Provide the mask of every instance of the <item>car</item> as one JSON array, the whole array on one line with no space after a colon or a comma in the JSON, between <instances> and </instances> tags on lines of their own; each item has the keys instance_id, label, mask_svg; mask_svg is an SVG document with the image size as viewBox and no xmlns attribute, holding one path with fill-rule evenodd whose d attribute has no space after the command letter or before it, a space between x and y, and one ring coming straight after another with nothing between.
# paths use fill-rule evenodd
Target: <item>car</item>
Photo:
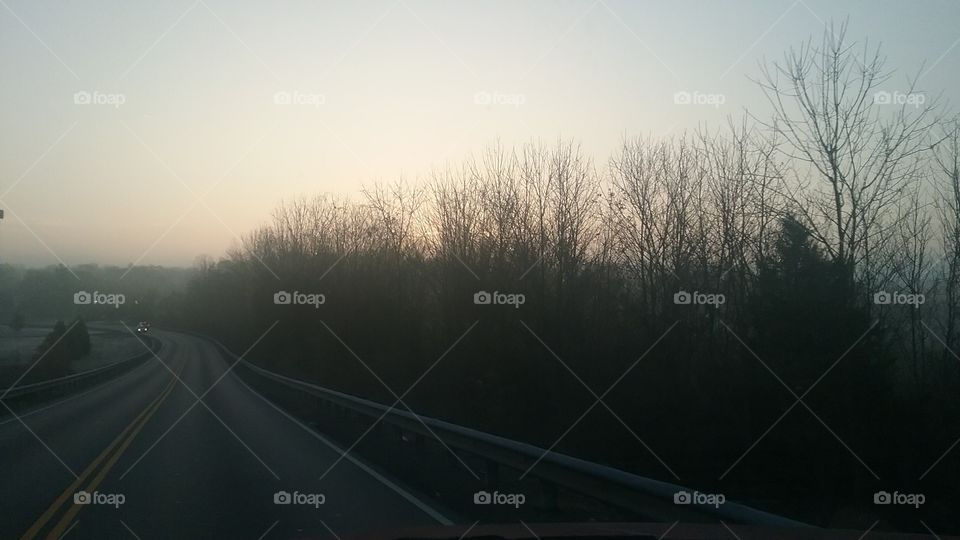
<instances>
[{"instance_id":1,"label":"car","mask_svg":"<svg viewBox=\"0 0 960 540\"><path fill-rule=\"evenodd\" d=\"M136 331L137 334L144 334L148 332L151 326L149 322L145 321L142 321L138 323L138 325Z\"/></svg>"}]
</instances>

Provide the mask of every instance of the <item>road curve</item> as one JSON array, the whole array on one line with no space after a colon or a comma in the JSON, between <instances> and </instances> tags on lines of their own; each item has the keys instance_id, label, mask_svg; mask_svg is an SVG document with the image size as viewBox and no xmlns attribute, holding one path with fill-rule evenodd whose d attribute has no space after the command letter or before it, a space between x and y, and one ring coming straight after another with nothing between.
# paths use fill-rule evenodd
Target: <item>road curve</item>
<instances>
[{"instance_id":1,"label":"road curve","mask_svg":"<svg viewBox=\"0 0 960 540\"><path fill-rule=\"evenodd\" d=\"M290 417L250 389L234 374L212 344L194 336L160 330L153 332L164 344L157 356L123 376L58 402L23 410L0 419L0 538L205 538L332 538L347 533L449 523L449 516L429 500L351 456L342 460L340 448ZM92 504L77 504L75 493L88 492Z\"/></svg>"}]
</instances>

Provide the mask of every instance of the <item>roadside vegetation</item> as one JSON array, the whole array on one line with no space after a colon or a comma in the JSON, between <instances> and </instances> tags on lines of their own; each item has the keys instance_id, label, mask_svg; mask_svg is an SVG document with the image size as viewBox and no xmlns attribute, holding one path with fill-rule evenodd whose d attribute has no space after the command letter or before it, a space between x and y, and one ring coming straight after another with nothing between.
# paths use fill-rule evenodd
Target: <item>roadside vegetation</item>
<instances>
[{"instance_id":1,"label":"roadside vegetation","mask_svg":"<svg viewBox=\"0 0 960 540\"><path fill-rule=\"evenodd\" d=\"M87 355L91 352L91 344L89 332L84 321L78 318L68 326L62 321L58 320L52 329L35 351L30 363L33 368L24 379L24 382L35 382L64 376L70 374L73 363Z\"/></svg>"}]
</instances>

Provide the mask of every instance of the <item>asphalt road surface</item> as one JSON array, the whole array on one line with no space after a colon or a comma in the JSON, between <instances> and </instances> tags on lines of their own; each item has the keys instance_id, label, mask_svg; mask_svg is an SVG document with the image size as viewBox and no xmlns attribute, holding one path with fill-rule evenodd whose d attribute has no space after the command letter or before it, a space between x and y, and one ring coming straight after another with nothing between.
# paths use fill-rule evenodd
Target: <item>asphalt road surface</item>
<instances>
[{"instance_id":1,"label":"asphalt road surface","mask_svg":"<svg viewBox=\"0 0 960 540\"><path fill-rule=\"evenodd\" d=\"M212 344L196 337L158 330L152 333L164 343L157 357L118 378L65 399L8 415L0 416L0 538L223 538L333 538L348 533L449 523L451 517L432 502L352 456L343 457L339 446L293 419L246 386L231 370Z\"/></svg>"}]
</instances>

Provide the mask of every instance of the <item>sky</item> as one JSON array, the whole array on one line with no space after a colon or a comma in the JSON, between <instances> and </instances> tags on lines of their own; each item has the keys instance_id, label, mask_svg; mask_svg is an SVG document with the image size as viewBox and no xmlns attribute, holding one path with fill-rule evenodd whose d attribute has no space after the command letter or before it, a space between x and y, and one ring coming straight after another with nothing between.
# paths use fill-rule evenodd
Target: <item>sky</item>
<instances>
[{"instance_id":1,"label":"sky","mask_svg":"<svg viewBox=\"0 0 960 540\"><path fill-rule=\"evenodd\" d=\"M851 39L879 44L896 74L887 84L891 92L904 87L908 76L921 75L920 90L960 104L960 0L842 2L834 0L690 1L602 0L470 2L402 0L325 2L315 1L168 0L164 2L0 0L0 207L7 213L0 224L0 262L37 266L62 263L191 265L199 255L220 256L246 233L264 222L280 200L326 192L358 197L363 185L400 178L415 182L447 164L457 164L497 140L508 147L534 140L576 139L601 170L624 137L677 135L700 125L717 126L749 109L763 115L763 96L750 78L759 76L758 62L780 58L786 49L822 32L825 23L849 19ZM700 96L699 103L676 103L677 92Z\"/></svg>"}]
</instances>

